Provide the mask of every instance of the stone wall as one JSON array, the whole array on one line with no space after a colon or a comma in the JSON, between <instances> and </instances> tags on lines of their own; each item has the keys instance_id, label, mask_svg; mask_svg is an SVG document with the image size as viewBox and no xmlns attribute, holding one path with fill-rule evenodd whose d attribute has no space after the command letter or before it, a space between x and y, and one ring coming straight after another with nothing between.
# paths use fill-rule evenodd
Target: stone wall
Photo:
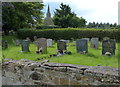
<instances>
[{"instance_id":1,"label":"stone wall","mask_svg":"<svg viewBox=\"0 0 120 87\"><path fill-rule=\"evenodd\" d=\"M5 85L120 85L119 81L118 68L107 67L99 66L93 66L95 67L87 66L76 65L66 64L57 63L43 62L36 62L27 60L23 60L23 59L18 61L6 59L5 60L2 65L2 84Z\"/></svg>"}]
</instances>

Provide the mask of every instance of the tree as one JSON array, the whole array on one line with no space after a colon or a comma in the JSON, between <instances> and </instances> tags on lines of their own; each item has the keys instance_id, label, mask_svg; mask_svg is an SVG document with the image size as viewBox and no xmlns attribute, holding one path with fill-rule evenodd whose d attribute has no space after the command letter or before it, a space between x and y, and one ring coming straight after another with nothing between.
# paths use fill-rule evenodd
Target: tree
<instances>
[{"instance_id":1,"label":"tree","mask_svg":"<svg viewBox=\"0 0 120 87\"><path fill-rule=\"evenodd\" d=\"M37 23L42 23L43 14L41 10L42 10L44 5L42 3L36 2L10 2L8 3L11 5L6 4L9 2L6 2L4 4L3 2L2 9L2 15L3 25L2 27L6 34L11 30L17 31L17 29L25 27L34 27L32 26L39 24Z\"/></svg>"},{"instance_id":2,"label":"tree","mask_svg":"<svg viewBox=\"0 0 120 87\"><path fill-rule=\"evenodd\" d=\"M56 9L56 11L54 13L53 21L55 25L56 25L63 28L72 27L84 27L86 23L86 20L85 19L81 17L82 18L77 17L75 13L73 12L71 12L71 7L70 9L69 5L64 5L62 2L60 8L61 9Z\"/></svg>"}]
</instances>

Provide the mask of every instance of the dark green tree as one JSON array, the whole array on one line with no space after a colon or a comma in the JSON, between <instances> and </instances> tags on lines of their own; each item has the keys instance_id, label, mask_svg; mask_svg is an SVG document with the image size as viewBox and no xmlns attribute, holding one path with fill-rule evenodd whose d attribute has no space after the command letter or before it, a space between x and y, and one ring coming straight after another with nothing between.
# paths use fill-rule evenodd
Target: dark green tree
<instances>
[{"instance_id":1,"label":"dark green tree","mask_svg":"<svg viewBox=\"0 0 120 87\"><path fill-rule=\"evenodd\" d=\"M2 28L6 34L11 30L17 31L17 29L27 27L33 27L39 23L42 23L43 14L41 10L42 10L44 5L42 3L36 2L8 2L10 3L6 2L4 4L3 2L2 9L2 18L3 24Z\"/></svg>"},{"instance_id":2,"label":"dark green tree","mask_svg":"<svg viewBox=\"0 0 120 87\"><path fill-rule=\"evenodd\" d=\"M60 9L56 9L56 11L54 13L53 21L55 25L56 25L63 28L72 27L84 27L86 23L86 20L85 19L81 17L82 18L77 17L75 13L73 12L71 12L71 7L70 9L69 5L66 5L62 3L61 2Z\"/></svg>"}]
</instances>

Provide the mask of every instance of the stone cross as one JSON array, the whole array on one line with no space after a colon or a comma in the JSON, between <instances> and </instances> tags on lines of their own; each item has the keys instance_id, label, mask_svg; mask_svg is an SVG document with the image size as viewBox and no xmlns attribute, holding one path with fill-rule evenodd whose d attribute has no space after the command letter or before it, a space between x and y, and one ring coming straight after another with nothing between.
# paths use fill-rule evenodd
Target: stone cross
<instances>
[{"instance_id":1,"label":"stone cross","mask_svg":"<svg viewBox=\"0 0 120 87\"><path fill-rule=\"evenodd\" d=\"M76 40L76 48L78 53L88 53L88 44L87 40L83 39L80 39Z\"/></svg>"},{"instance_id":2,"label":"stone cross","mask_svg":"<svg viewBox=\"0 0 120 87\"><path fill-rule=\"evenodd\" d=\"M110 55L115 55L116 44L115 40L111 39L107 40L103 40L102 43L102 55L105 55L106 52L110 52L112 54Z\"/></svg>"},{"instance_id":3,"label":"stone cross","mask_svg":"<svg viewBox=\"0 0 120 87\"><path fill-rule=\"evenodd\" d=\"M27 40L22 40L22 52L30 52L29 47L29 41Z\"/></svg>"},{"instance_id":4,"label":"stone cross","mask_svg":"<svg viewBox=\"0 0 120 87\"><path fill-rule=\"evenodd\" d=\"M44 54L47 53L47 39L45 38L39 38L35 41L37 41L37 50L40 51L41 50L43 52L40 52Z\"/></svg>"},{"instance_id":5,"label":"stone cross","mask_svg":"<svg viewBox=\"0 0 120 87\"><path fill-rule=\"evenodd\" d=\"M50 47L52 46L52 39L47 39L47 46Z\"/></svg>"},{"instance_id":6,"label":"stone cross","mask_svg":"<svg viewBox=\"0 0 120 87\"><path fill-rule=\"evenodd\" d=\"M63 50L67 50L66 42L64 41L58 40L57 45L57 49L63 51Z\"/></svg>"},{"instance_id":7,"label":"stone cross","mask_svg":"<svg viewBox=\"0 0 120 87\"><path fill-rule=\"evenodd\" d=\"M91 48L95 48L98 49L99 47L99 38L91 38L90 45Z\"/></svg>"},{"instance_id":8,"label":"stone cross","mask_svg":"<svg viewBox=\"0 0 120 87\"><path fill-rule=\"evenodd\" d=\"M3 49L8 48L8 41L6 40L2 40L2 47Z\"/></svg>"}]
</instances>

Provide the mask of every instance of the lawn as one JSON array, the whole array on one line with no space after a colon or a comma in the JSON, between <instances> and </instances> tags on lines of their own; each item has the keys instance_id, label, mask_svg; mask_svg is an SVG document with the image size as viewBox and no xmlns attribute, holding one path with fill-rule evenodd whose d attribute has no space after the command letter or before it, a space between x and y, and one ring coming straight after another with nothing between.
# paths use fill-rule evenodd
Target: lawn
<instances>
[{"instance_id":1,"label":"lawn","mask_svg":"<svg viewBox=\"0 0 120 87\"><path fill-rule=\"evenodd\" d=\"M76 52L76 47L74 46L67 46L68 51L70 51L73 53L70 55L65 55L57 57L47 58L46 59L47 59L51 62L63 63L72 64L82 65L93 66L100 65L105 66L118 67L118 45L120 45L120 43L117 43L116 55L111 57L106 56L102 56L101 53L102 48L101 46L101 42L100 45L99 49L94 49L89 47L91 46L88 44L89 48L88 49L88 54L80 54ZM30 47L30 52L20 52L21 50L21 46L15 46L12 41L12 39L16 39L16 37L14 36L4 36L3 38L4 40L8 40L9 46L9 48L5 49L2 50L2 58L5 57L3 58L8 58L16 60L25 59L33 60L34 61L43 61L44 59L40 60L36 60L39 58L39 59L44 57L48 57L51 53L52 54L56 53L57 48L57 44L55 43L54 42L52 47L48 47L48 53L46 54L36 54L37 47L33 44L33 43L32 41L30 45L29 49ZM70 43L66 45L72 45L70 44L74 45L76 43Z\"/></svg>"}]
</instances>

